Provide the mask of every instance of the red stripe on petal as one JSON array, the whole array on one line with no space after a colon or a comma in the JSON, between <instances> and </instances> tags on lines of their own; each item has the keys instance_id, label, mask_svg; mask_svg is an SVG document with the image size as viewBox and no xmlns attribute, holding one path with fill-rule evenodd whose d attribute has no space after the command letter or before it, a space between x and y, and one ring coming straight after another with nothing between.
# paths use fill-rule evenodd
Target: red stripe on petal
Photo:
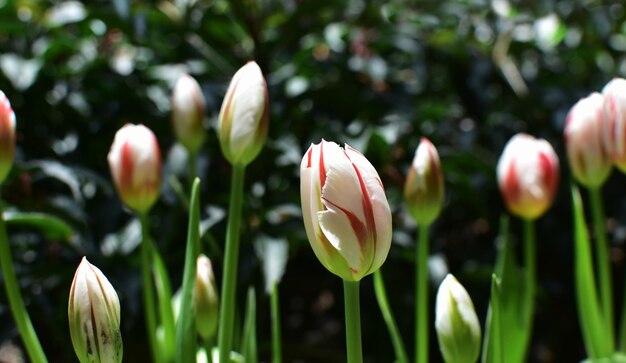
<instances>
[{"instance_id":1,"label":"red stripe on petal","mask_svg":"<svg viewBox=\"0 0 626 363\"><path fill-rule=\"evenodd\" d=\"M376 240L376 226L371 198L370 197L364 181L359 169L357 167L351 160L347 153L344 150L344 153L351 163L358 179L361 191L362 206L366 220L366 227L370 237L371 237L375 248Z\"/></svg>"},{"instance_id":2,"label":"red stripe on petal","mask_svg":"<svg viewBox=\"0 0 626 363\"><path fill-rule=\"evenodd\" d=\"M121 157L121 162L119 166L120 184L120 191L122 194L127 193L129 188L132 188L133 177L134 171L134 163L132 155L133 152L129 142L125 142L122 146L120 155Z\"/></svg>"},{"instance_id":3,"label":"red stripe on petal","mask_svg":"<svg viewBox=\"0 0 626 363\"><path fill-rule=\"evenodd\" d=\"M539 165L542 172L543 182L549 193L551 198L555 192L558 182L558 173L554 164L549 156L544 153L539 153Z\"/></svg>"},{"instance_id":4,"label":"red stripe on petal","mask_svg":"<svg viewBox=\"0 0 626 363\"><path fill-rule=\"evenodd\" d=\"M349 220L351 227L354 232L361 247L365 244L367 237L367 228L359 218L355 214L348 210L338 205L323 197L322 196L322 200L331 205L343 213Z\"/></svg>"},{"instance_id":5,"label":"red stripe on petal","mask_svg":"<svg viewBox=\"0 0 626 363\"><path fill-rule=\"evenodd\" d=\"M324 186L326 181L326 171L324 161L323 150L323 146L324 142L321 142L320 145L319 169L320 177L320 187L322 190Z\"/></svg>"},{"instance_id":6,"label":"red stripe on petal","mask_svg":"<svg viewBox=\"0 0 626 363\"><path fill-rule=\"evenodd\" d=\"M312 164L312 161L313 147L310 147L307 153L307 168L311 168Z\"/></svg>"}]
</instances>

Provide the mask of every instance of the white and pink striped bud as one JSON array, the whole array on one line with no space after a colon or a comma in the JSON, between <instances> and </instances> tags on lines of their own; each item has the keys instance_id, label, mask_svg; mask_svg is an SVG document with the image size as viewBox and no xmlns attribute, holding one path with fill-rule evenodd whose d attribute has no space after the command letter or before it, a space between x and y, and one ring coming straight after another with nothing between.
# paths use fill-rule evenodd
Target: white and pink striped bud
<instances>
[{"instance_id":1,"label":"white and pink striped bud","mask_svg":"<svg viewBox=\"0 0 626 363\"><path fill-rule=\"evenodd\" d=\"M199 335L206 340L211 339L215 334L217 327L219 311L219 303L218 292L210 259L206 256L202 254L197 259L195 290L196 328Z\"/></svg>"},{"instance_id":2,"label":"white and pink striped bud","mask_svg":"<svg viewBox=\"0 0 626 363\"><path fill-rule=\"evenodd\" d=\"M188 74L184 74L178 80L172 93L171 104L172 113L171 115L174 131L179 142L191 153L196 153L201 147L205 139L205 133L203 127L203 123L206 107L202 92L196 80Z\"/></svg>"},{"instance_id":3,"label":"white and pink striped bud","mask_svg":"<svg viewBox=\"0 0 626 363\"><path fill-rule=\"evenodd\" d=\"M419 225L426 226L430 225L439 215L442 208L444 197L444 181L437 149L426 137L422 139L417 149L404 186L404 196L405 202L410 213L415 220Z\"/></svg>"},{"instance_id":4,"label":"white and pink striped bud","mask_svg":"<svg viewBox=\"0 0 626 363\"><path fill-rule=\"evenodd\" d=\"M348 281L357 281L379 269L387 257L391 243L392 227L390 210L383 185L376 170L362 154L348 145L341 149L336 143L323 140L318 144L313 144L303 157L300 169L301 185L301 201L306 232L313 250L320 261L329 271Z\"/></svg>"},{"instance_id":5,"label":"white and pink striped bud","mask_svg":"<svg viewBox=\"0 0 626 363\"><path fill-rule=\"evenodd\" d=\"M83 258L76 272L71 286L68 307L68 316L71 339L78 358L81 363L117 363L122 361L123 351L123 345L120 330L120 306L117 293L104 274L96 267Z\"/></svg>"},{"instance_id":6,"label":"white and pink striped bud","mask_svg":"<svg viewBox=\"0 0 626 363\"><path fill-rule=\"evenodd\" d=\"M264 145L267 135L269 123L269 102L267 86L261 70L257 63L250 61L236 72L229 86L220 110L218 132L222 152L227 160L234 165L247 165L256 158Z\"/></svg>"},{"instance_id":7,"label":"white and pink striped bud","mask_svg":"<svg viewBox=\"0 0 626 363\"><path fill-rule=\"evenodd\" d=\"M608 152L615 166L623 172L626 172L626 80L621 78L615 78L605 85L602 91L604 97L603 112L603 132L604 142Z\"/></svg>"},{"instance_id":8,"label":"white and pink striped bud","mask_svg":"<svg viewBox=\"0 0 626 363\"><path fill-rule=\"evenodd\" d=\"M157 139L151 130L142 125L125 124L116 134L108 156L108 160L113 180L121 199L127 207L140 214L146 213L153 205L159 195L161 183L161 158Z\"/></svg>"},{"instance_id":9,"label":"white and pink striped bud","mask_svg":"<svg viewBox=\"0 0 626 363\"><path fill-rule=\"evenodd\" d=\"M567 117L564 133L569 164L573 174L577 181L587 187L599 187L605 182L611 171L612 163L605 145L602 134L604 97L598 93L594 93L589 96L578 101L572 108Z\"/></svg>"},{"instance_id":10,"label":"white and pink striped bud","mask_svg":"<svg viewBox=\"0 0 626 363\"><path fill-rule=\"evenodd\" d=\"M15 153L15 136L16 118L14 112L8 99L2 91L0 91L0 184L4 181L8 175L13 165Z\"/></svg>"},{"instance_id":11,"label":"white and pink striped bud","mask_svg":"<svg viewBox=\"0 0 626 363\"><path fill-rule=\"evenodd\" d=\"M552 204L556 191L559 179L559 165L558 158L552 147L546 140L535 138L529 135L521 133L511 138L505 147L497 166L497 174L499 186L506 205L510 212L524 219L535 219L543 215Z\"/></svg>"}]
</instances>

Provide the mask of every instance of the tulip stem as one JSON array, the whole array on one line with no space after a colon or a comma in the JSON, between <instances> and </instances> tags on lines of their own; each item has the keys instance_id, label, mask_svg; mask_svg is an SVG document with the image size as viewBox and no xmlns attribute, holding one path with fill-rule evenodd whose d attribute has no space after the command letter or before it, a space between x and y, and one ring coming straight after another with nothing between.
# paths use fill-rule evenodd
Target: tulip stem
<instances>
[{"instance_id":1,"label":"tulip stem","mask_svg":"<svg viewBox=\"0 0 626 363\"><path fill-rule=\"evenodd\" d=\"M536 249L535 226L534 220L530 219L524 219L523 224L523 234L524 244L523 248L524 252L524 261L526 265L525 270L525 279L526 289L524 297L524 316L525 330L523 350L524 354L528 351L532 335L533 322L536 287Z\"/></svg>"},{"instance_id":2,"label":"tulip stem","mask_svg":"<svg viewBox=\"0 0 626 363\"><path fill-rule=\"evenodd\" d=\"M193 185L194 181L196 177L200 177L197 174L197 152L189 152L188 154L189 174L189 179L192 185Z\"/></svg>"},{"instance_id":3,"label":"tulip stem","mask_svg":"<svg viewBox=\"0 0 626 363\"><path fill-rule=\"evenodd\" d=\"M241 219L242 203L245 169L245 165L233 165L229 207L230 207L227 226L225 253L221 295L223 299L220 308L218 337L219 355L219 362L229 362L229 358L232 344L232 340L235 306L235 298L239 248L239 233Z\"/></svg>"},{"instance_id":4,"label":"tulip stem","mask_svg":"<svg viewBox=\"0 0 626 363\"><path fill-rule=\"evenodd\" d=\"M345 316L346 341L347 351L347 363L362 363L363 360L362 355L361 332L360 309L359 286L359 281L349 281L343 280L344 294Z\"/></svg>"},{"instance_id":5,"label":"tulip stem","mask_svg":"<svg viewBox=\"0 0 626 363\"><path fill-rule=\"evenodd\" d=\"M397 362L400 363L409 363L409 359L403 342L388 302L386 290L381 270L379 268L374 274L374 286L376 298L385 322L392 340Z\"/></svg>"},{"instance_id":6,"label":"tulip stem","mask_svg":"<svg viewBox=\"0 0 626 363\"><path fill-rule=\"evenodd\" d=\"M428 254L429 250L428 237L428 225L420 225L418 231L419 236L416 248L416 292L415 303L416 307L415 326L416 332L415 336L416 342L416 348L415 355L416 363L428 362L428 306L428 290L427 286L428 280Z\"/></svg>"},{"instance_id":7,"label":"tulip stem","mask_svg":"<svg viewBox=\"0 0 626 363\"><path fill-rule=\"evenodd\" d=\"M33 363L47 363L47 359L42 348L24 304L15 273L9 242L3 217L0 217L0 263L2 270L3 278L8 298L11 311L24 344L30 359ZM0 214L3 209L0 201Z\"/></svg>"},{"instance_id":8,"label":"tulip stem","mask_svg":"<svg viewBox=\"0 0 626 363\"><path fill-rule=\"evenodd\" d=\"M279 298L278 283L274 283L271 292L271 300L272 340L272 350L273 348L272 357L273 355L272 363L281 363L282 361L281 334L280 317Z\"/></svg>"},{"instance_id":9,"label":"tulip stem","mask_svg":"<svg viewBox=\"0 0 626 363\"><path fill-rule=\"evenodd\" d=\"M144 305L147 333L150 346L154 362L159 363L163 363L163 356L160 352L156 334L157 329L155 301L155 295L154 288L151 276L152 247L150 242L148 216L147 212L140 215L142 231L141 254L141 263Z\"/></svg>"},{"instance_id":10,"label":"tulip stem","mask_svg":"<svg viewBox=\"0 0 626 363\"><path fill-rule=\"evenodd\" d=\"M594 188L589 188L589 192L592 216L594 228L596 253L596 261L599 277L598 281L599 283L601 303L604 316L608 326L607 328L611 338L611 343L614 340L613 297L609 255L608 244L606 233L604 211L601 194L599 186Z\"/></svg>"}]
</instances>

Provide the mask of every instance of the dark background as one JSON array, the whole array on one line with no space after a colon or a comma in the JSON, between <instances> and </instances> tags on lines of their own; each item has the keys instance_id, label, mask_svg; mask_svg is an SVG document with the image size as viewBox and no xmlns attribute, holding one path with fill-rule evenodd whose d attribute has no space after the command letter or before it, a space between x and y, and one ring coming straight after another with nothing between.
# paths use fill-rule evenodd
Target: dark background
<instances>
[{"instance_id":1,"label":"dark background","mask_svg":"<svg viewBox=\"0 0 626 363\"><path fill-rule=\"evenodd\" d=\"M412 356L415 226L402 206L402 184L420 137L426 136L436 145L441 156L447 189L444 212L431 231L431 249L437 268L430 271L440 278L442 267L454 273L468 290L484 325L499 217L504 211L495 178L495 164L508 138L521 131L548 139L561 158L561 183L554 207L537 223L539 285L530 362L577 362L585 357L574 299L570 202L568 193L570 177L564 153L562 132L567 111L578 99L600 89L610 78L626 75L626 10L621 1L561 1L451 0L414 2L399 0L246 0L100 1L0 0L0 87L10 99L17 116L17 153L15 165L1 192L8 204L23 211L43 211L65 219L77 231L70 240L48 240L28 228L10 229L14 259L28 308L50 362L75 362L67 325L67 296L75 269L84 254L104 272L120 294L125 358L127 362L145 361L148 354L140 294L138 243L139 225L120 203L111 184L106 157L115 132L125 123L143 123L156 132L165 161L162 195L151 214L151 230L166 261L174 290L181 284L187 216L176 189L177 182L187 190L185 153L176 145L169 119L169 94L180 73L187 70L200 82L207 104L206 143L199 157L204 220L211 228L203 237L203 249L213 260L219 282L231 167L221 156L215 130L219 108L231 76L248 60L255 59L266 74L270 98L270 131L265 149L247 170L238 291L240 312L248 285L258 291L258 334L261 360L270 361L269 299L264 292L261 264L253 246L261 238L282 238L289 242L289 259L280 289L285 362L345 362L341 280L321 267L308 245L299 210L299 161L309 144L324 138L361 149L381 174L393 212L394 242L383 270L391 303L409 352ZM616 306L621 306L626 232L625 176L615 170L604 189L614 271ZM367 277L361 284L364 353L367 362L393 362L393 350ZM21 345L2 289L0 293L0 342ZM434 332L431 336L431 362L441 361ZM520 237L521 222L512 220L513 234Z\"/></svg>"}]
</instances>

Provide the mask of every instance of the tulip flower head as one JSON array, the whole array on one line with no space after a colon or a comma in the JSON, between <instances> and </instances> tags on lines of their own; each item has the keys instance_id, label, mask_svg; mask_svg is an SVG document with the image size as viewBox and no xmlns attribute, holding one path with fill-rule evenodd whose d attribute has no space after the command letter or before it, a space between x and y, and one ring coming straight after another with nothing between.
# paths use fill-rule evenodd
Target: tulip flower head
<instances>
[{"instance_id":1,"label":"tulip flower head","mask_svg":"<svg viewBox=\"0 0 626 363\"><path fill-rule=\"evenodd\" d=\"M526 134L520 133L511 138L505 147L497 166L497 174L500 190L510 212L524 219L535 219L543 215L552 204L559 180L559 164L557 156L550 144L542 139L538 139Z\"/></svg>"},{"instance_id":2,"label":"tulip flower head","mask_svg":"<svg viewBox=\"0 0 626 363\"><path fill-rule=\"evenodd\" d=\"M408 173L404 188L404 195L405 201L410 213L419 225L426 226L430 225L439 215L442 209L444 194L444 182L439 157L436 149L432 143L426 138L422 138Z\"/></svg>"},{"instance_id":3,"label":"tulip flower head","mask_svg":"<svg viewBox=\"0 0 626 363\"><path fill-rule=\"evenodd\" d=\"M210 259L201 253L197 260L195 291L196 327L199 335L205 340L210 339L214 336L217 328L219 308L218 305L218 291L216 287L215 279Z\"/></svg>"},{"instance_id":4,"label":"tulip flower head","mask_svg":"<svg viewBox=\"0 0 626 363\"><path fill-rule=\"evenodd\" d=\"M218 132L222 152L228 161L234 165L246 165L256 158L263 146L266 140L269 122L269 101L266 83L260 68L255 62L249 62L236 72L229 86L220 110Z\"/></svg>"},{"instance_id":5,"label":"tulip flower head","mask_svg":"<svg viewBox=\"0 0 626 363\"><path fill-rule=\"evenodd\" d=\"M312 145L303 157L300 170L301 184L301 199L304 222L308 238L314 252L322 264L331 272L348 281L359 281L365 276L378 270L385 260L390 249L392 229L390 210L382 183L377 172L367 159L358 151L347 145L343 149L335 143L323 140L318 144Z\"/></svg>"},{"instance_id":6,"label":"tulip flower head","mask_svg":"<svg viewBox=\"0 0 626 363\"><path fill-rule=\"evenodd\" d=\"M626 172L626 79L616 78L606 84L602 91L604 97L603 110L603 132L604 142L611 158L614 163L622 172Z\"/></svg>"},{"instance_id":7,"label":"tulip flower head","mask_svg":"<svg viewBox=\"0 0 626 363\"><path fill-rule=\"evenodd\" d=\"M481 347L481 331L480 326L471 298L465 289L452 274L448 274L439 287L436 298L436 309L435 326L439 343L440 350L446 363L473 363L477 361Z\"/></svg>"},{"instance_id":8,"label":"tulip flower head","mask_svg":"<svg viewBox=\"0 0 626 363\"><path fill-rule=\"evenodd\" d=\"M569 163L576 180L587 187L597 187L602 185L610 174L612 163L605 145L602 134L603 112L604 97L597 92L577 102L570 111L567 118L564 132Z\"/></svg>"},{"instance_id":9,"label":"tulip flower head","mask_svg":"<svg viewBox=\"0 0 626 363\"><path fill-rule=\"evenodd\" d=\"M75 274L71 287L69 299L68 316L71 339L78 358L81 363L117 363L122 361L123 348L120 330L120 306L117 293L104 274L96 267L83 258Z\"/></svg>"},{"instance_id":10,"label":"tulip flower head","mask_svg":"<svg viewBox=\"0 0 626 363\"><path fill-rule=\"evenodd\" d=\"M176 136L183 146L192 153L196 153L201 147L205 138L203 123L206 107L202 92L196 80L188 74L185 74L178 79L172 94L171 102L172 106L172 123Z\"/></svg>"},{"instance_id":11,"label":"tulip flower head","mask_svg":"<svg viewBox=\"0 0 626 363\"><path fill-rule=\"evenodd\" d=\"M2 91L0 91L0 184L5 180L9 173L13 164L15 152L15 136L16 118L8 99Z\"/></svg>"},{"instance_id":12,"label":"tulip flower head","mask_svg":"<svg viewBox=\"0 0 626 363\"><path fill-rule=\"evenodd\" d=\"M120 197L127 207L141 214L146 213L152 206L158 197L161 183L161 159L157 139L151 130L144 126L127 124L117 132L108 155L108 161L113 179Z\"/></svg>"}]
</instances>

